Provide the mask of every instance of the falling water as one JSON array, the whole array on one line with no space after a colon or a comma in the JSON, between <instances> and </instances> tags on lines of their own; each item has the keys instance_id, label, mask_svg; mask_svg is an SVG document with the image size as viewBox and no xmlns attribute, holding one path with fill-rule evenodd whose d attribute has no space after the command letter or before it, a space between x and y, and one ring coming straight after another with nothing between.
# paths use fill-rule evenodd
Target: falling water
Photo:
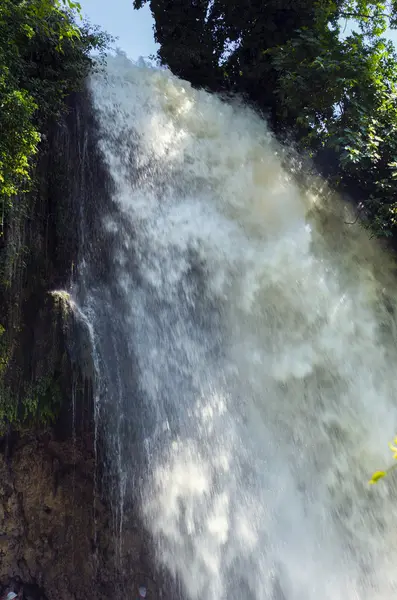
<instances>
[{"instance_id":1,"label":"falling water","mask_svg":"<svg viewBox=\"0 0 397 600\"><path fill-rule=\"evenodd\" d=\"M139 499L141 515L157 546L157 558L181 583L189 600L316 600L391 599L397 593L397 510L393 478L374 487L367 486L370 473L388 463L387 441L397 432L396 278L390 257L358 227L345 225L347 209L328 193L298 188L281 166L279 149L259 117L243 105L225 103L160 70L134 66L124 57L109 58L106 72L92 77L91 86L98 124L99 146L112 181L112 208L103 217L103 235L109 249L107 281L101 284L87 276L83 308L94 326L103 386L99 410L108 443L108 455L117 485L117 518L120 536L129 494Z\"/></svg>"}]
</instances>

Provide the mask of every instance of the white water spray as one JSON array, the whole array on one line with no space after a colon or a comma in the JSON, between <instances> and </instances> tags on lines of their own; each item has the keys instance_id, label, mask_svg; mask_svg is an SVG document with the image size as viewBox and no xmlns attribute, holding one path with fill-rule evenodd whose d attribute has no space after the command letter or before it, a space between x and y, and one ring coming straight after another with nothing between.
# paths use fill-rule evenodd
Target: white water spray
<instances>
[{"instance_id":1,"label":"white water spray","mask_svg":"<svg viewBox=\"0 0 397 600\"><path fill-rule=\"evenodd\" d=\"M131 229L121 231L109 217L104 226L120 239L114 259L114 280L125 307L121 327L125 352L132 348L136 361L134 376L118 367L117 377L131 378L131 398L138 388L143 411L154 426L142 424L140 444L147 451L147 471L142 479L142 512L158 546L158 559L181 580L189 600L253 599L258 600L391 600L397 592L397 511L393 479L371 489L367 484L369 474L389 461L386 443L397 432L395 284L391 259L358 228L343 225L343 207L334 199L322 200L314 193L301 193L281 168L277 146L258 117L246 108L226 104L163 71L134 67L123 57L110 58L106 73L93 76L91 84L99 127L100 147L115 185L113 200ZM117 462L124 475L135 471L133 450ZM110 386L108 402L120 403ZM131 401L130 419L139 420ZM128 414L128 392L125 404L118 404ZM115 357L102 355L103 363Z\"/></svg>"}]
</instances>

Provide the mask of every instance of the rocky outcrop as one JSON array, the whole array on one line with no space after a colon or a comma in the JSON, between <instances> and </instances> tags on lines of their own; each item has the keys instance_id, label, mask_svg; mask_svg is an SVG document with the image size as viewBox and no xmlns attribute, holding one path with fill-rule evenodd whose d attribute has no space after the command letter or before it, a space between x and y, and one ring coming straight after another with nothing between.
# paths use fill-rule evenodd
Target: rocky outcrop
<instances>
[{"instance_id":1,"label":"rocky outcrop","mask_svg":"<svg viewBox=\"0 0 397 600\"><path fill-rule=\"evenodd\" d=\"M0 459L0 579L6 584L11 579L19 579L26 583L37 584L47 596L57 598L84 597L93 585L96 567L93 549L95 537L92 476L93 468L92 460L88 460L83 448L66 442L55 442L50 434L42 434L39 438L26 434L13 442Z\"/></svg>"},{"instance_id":2,"label":"rocky outcrop","mask_svg":"<svg viewBox=\"0 0 397 600\"><path fill-rule=\"evenodd\" d=\"M25 597L64 600L94 598L101 600L125 597L125 592L132 593L142 583L148 587L148 598L158 597L158 589L151 570L152 560L143 530L132 511L126 515L122 545L113 527L112 514L96 485L96 470L93 437L88 433L79 439L59 440L51 430L37 435L27 433L4 441L0 461L0 581L4 588L15 583L23 584Z\"/></svg>"}]
</instances>

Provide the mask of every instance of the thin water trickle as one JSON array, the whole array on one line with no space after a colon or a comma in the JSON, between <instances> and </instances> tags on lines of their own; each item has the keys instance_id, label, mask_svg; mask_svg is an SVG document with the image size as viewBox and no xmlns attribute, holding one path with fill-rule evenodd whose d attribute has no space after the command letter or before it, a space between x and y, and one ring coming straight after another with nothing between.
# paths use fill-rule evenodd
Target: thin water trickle
<instances>
[{"instance_id":1,"label":"thin water trickle","mask_svg":"<svg viewBox=\"0 0 397 600\"><path fill-rule=\"evenodd\" d=\"M99 420L99 412L101 381L99 358L97 351L97 343L93 326L93 316L89 311L88 305L85 313L81 308L74 300L70 300L70 307L73 312L74 317L81 327L86 341L89 345L89 350L92 363L92 373L90 375L96 380L93 388L94 414L94 467L93 471L94 485L93 510L93 520L94 526L93 539L95 567L97 573L99 566L98 545L98 527L97 508L98 498L100 494L98 480L98 451L99 437L98 432ZM75 373L72 385L72 412L73 434L73 444L75 450L76 448L76 389L77 381ZM77 294L75 287L74 285L70 295L73 297ZM73 477L73 486L76 480Z\"/></svg>"},{"instance_id":2,"label":"thin water trickle","mask_svg":"<svg viewBox=\"0 0 397 600\"><path fill-rule=\"evenodd\" d=\"M72 517L73 521L75 518L75 509L76 487L77 450L76 444L77 440L76 431L76 393L77 383L75 375L73 373L72 377L73 377L71 388L72 400L72 456L74 467L73 466L72 483L72 496L73 502ZM75 540L73 537L73 566L75 563Z\"/></svg>"},{"instance_id":3,"label":"thin water trickle","mask_svg":"<svg viewBox=\"0 0 397 600\"><path fill-rule=\"evenodd\" d=\"M156 544L158 561L177 578L189 600L252 600L389 600L397 593L397 511L394 479L373 489L367 485L368 475L388 461L386 442L397 430L396 284L392 261L359 227L344 226L345 208L332 196L298 189L282 169L278 149L263 121L245 106L226 104L165 72L133 66L124 56L109 58L106 73L91 77L92 100L98 123L99 146L113 183L112 207L103 217L103 237L109 248L110 271L100 282L88 276L82 307L93 328L102 386L97 416L106 434L109 469L116 475L118 492L111 497L118 505L119 525L133 497Z\"/></svg>"}]
</instances>

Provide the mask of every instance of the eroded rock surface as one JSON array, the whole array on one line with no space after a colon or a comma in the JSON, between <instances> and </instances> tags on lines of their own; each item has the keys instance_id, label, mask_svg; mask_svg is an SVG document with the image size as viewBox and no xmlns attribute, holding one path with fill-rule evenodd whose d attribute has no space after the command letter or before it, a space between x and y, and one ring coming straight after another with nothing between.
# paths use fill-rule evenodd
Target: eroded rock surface
<instances>
[{"instance_id":1,"label":"eroded rock surface","mask_svg":"<svg viewBox=\"0 0 397 600\"><path fill-rule=\"evenodd\" d=\"M123 542L121 546L112 526L112 511L100 498L94 481L95 465L92 439L87 435L85 439L57 441L52 431L38 435L26 434L4 442L3 451L0 455L0 581L4 587L19 581L24 585L25 597L64 600L94 598L102 599L125 597L124 592L130 594L142 583L148 587L148 599L158 597L158 589L151 573L151 557L142 530L132 514L127 516L124 528Z\"/></svg>"}]
</instances>

